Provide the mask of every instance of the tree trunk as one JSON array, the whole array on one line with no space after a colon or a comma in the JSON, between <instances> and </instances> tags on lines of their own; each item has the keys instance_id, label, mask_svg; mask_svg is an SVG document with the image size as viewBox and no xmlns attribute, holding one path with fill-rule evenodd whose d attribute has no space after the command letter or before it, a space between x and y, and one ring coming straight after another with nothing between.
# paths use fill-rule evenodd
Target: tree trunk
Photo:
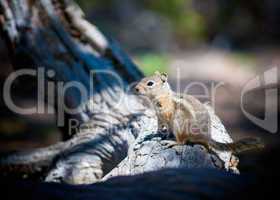
<instances>
[{"instance_id":1,"label":"tree trunk","mask_svg":"<svg viewBox=\"0 0 280 200\"><path fill-rule=\"evenodd\" d=\"M26 152L17 153L2 157L0 161L0 169L9 173L25 174L29 176L36 174L47 181L56 182L64 182L75 184L94 183L112 176L125 175L132 175L144 172L157 170L169 167L180 167L195 168L206 167L237 171L231 164L232 152L210 152L200 145L181 145L170 146L162 134L157 132L156 117L151 108L145 106L140 98L131 93L130 86L144 76L137 67L115 41L105 36L93 25L86 21L80 8L71 0L17 0L13 1L1 0L0 4L1 8L0 18L2 34L7 44L13 65L17 69L28 67L38 70L44 70L45 84L45 90L49 89L52 82L58 90L61 83L65 85L74 81L83 85L88 94L86 98L74 89L68 89L61 105L60 90L55 94L56 100L51 102L55 108L59 126L63 125L63 131L65 141L49 147ZM211 110L211 134L213 139L222 142L231 142L232 140L215 114ZM65 107L75 107L79 105L79 113L69 114L63 111ZM69 130L69 124L74 120L78 121L80 129L76 131ZM45 100L49 102L49 96L44 96ZM64 124L59 120L66 119Z\"/></svg>"}]
</instances>

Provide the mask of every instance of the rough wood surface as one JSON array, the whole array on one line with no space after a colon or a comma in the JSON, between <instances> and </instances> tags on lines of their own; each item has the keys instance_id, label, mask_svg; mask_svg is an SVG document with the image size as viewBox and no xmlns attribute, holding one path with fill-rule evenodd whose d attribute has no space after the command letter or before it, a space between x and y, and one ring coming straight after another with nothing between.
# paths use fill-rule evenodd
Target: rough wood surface
<instances>
[{"instance_id":1,"label":"rough wood surface","mask_svg":"<svg viewBox=\"0 0 280 200\"><path fill-rule=\"evenodd\" d=\"M201 145L196 144L192 145L180 145L164 138L164 133L154 132L152 133L148 130L141 133L129 150L128 155L122 162L103 178L103 180L107 180L108 178L120 175L132 175L150 171L155 171L164 168L212 168L225 169L233 172L234 173L239 173L238 169L234 166L230 166L232 156L231 152L221 152L213 149L210 153L206 148ZM210 114L211 132L213 138L217 141L227 143L232 141L218 117L216 116L211 108L208 105L207 108Z\"/></svg>"},{"instance_id":2,"label":"rough wood surface","mask_svg":"<svg viewBox=\"0 0 280 200\"><path fill-rule=\"evenodd\" d=\"M9 48L9 52L15 68L31 67L36 69L40 66L47 70L50 69L55 71L55 77L51 78L45 77L49 81L61 81L65 82L76 81L83 84L91 95L88 99L82 99L80 94L71 90L65 98L66 105L71 106L82 104L80 111L77 115L67 115L67 120L78 119L81 127L86 127L70 135L68 134L67 123L63 130L67 140L53 146L29 152L18 153L2 157L0 161L1 169L12 169L9 171L21 171L28 175L37 172L43 172L40 177L45 177L45 181L58 182L65 182L73 184L93 183L114 176L128 174L135 174L167 167L209 168L230 169L231 152L209 152L199 145L169 146L167 140L163 138L161 134L156 132L157 128L155 116L151 110L143 105L139 98L132 94L128 90L132 83L140 79L143 75L116 42L107 38L94 26L87 22L78 6L71 0L42 0L32 1L26 0L16 1L2 0L0 4L0 18L2 34ZM231 142L230 137L217 117L213 114L211 134L215 140L222 142ZM111 73L95 73L90 77L90 71L97 72L101 70ZM92 78L94 83L94 89L92 92L89 83ZM120 76L121 83L117 81L111 74ZM53 102L59 114L60 112L58 102Z\"/></svg>"}]
</instances>

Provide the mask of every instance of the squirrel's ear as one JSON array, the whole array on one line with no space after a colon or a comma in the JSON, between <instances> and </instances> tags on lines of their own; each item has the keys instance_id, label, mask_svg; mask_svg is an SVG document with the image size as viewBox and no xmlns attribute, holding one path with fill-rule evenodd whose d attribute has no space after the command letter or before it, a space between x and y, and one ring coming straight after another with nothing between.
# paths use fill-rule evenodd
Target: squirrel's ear
<instances>
[{"instance_id":1,"label":"squirrel's ear","mask_svg":"<svg viewBox=\"0 0 280 200\"><path fill-rule=\"evenodd\" d=\"M155 71L154 75L155 74L157 76L159 76L162 81L162 82L166 82L168 78L168 77L167 73L163 73L165 72L161 73L159 71Z\"/></svg>"},{"instance_id":2,"label":"squirrel's ear","mask_svg":"<svg viewBox=\"0 0 280 200\"><path fill-rule=\"evenodd\" d=\"M161 74L159 71L155 71L154 74L158 76L162 75Z\"/></svg>"},{"instance_id":3,"label":"squirrel's ear","mask_svg":"<svg viewBox=\"0 0 280 200\"><path fill-rule=\"evenodd\" d=\"M166 73L161 73L160 76L162 81L165 82L166 82L168 78L168 74Z\"/></svg>"}]
</instances>

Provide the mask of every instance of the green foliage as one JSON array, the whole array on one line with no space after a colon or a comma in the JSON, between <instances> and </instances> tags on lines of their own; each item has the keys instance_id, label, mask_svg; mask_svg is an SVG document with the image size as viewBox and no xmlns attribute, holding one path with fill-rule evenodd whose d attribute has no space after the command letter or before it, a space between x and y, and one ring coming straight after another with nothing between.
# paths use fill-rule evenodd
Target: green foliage
<instances>
[{"instance_id":1,"label":"green foliage","mask_svg":"<svg viewBox=\"0 0 280 200\"><path fill-rule=\"evenodd\" d=\"M110 7L114 6L113 1L114 0L108 0L104 1L98 0L76 0L76 1L79 5L85 12L93 10L99 7Z\"/></svg>"},{"instance_id":2,"label":"green foliage","mask_svg":"<svg viewBox=\"0 0 280 200\"><path fill-rule=\"evenodd\" d=\"M87 0L76 0L76 1L82 9L82 10L86 11L90 9L93 9L96 5L98 2L97 0L89 0L91 1Z\"/></svg>"},{"instance_id":3,"label":"green foliage","mask_svg":"<svg viewBox=\"0 0 280 200\"><path fill-rule=\"evenodd\" d=\"M136 56L135 60L138 65L139 65L141 69L144 73L147 76L151 75L156 71L164 72L167 71L168 63L168 57L164 55L152 54L143 54L145 55Z\"/></svg>"},{"instance_id":4,"label":"green foliage","mask_svg":"<svg viewBox=\"0 0 280 200\"><path fill-rule=\"evenodd\" d=\"M167 18L170 22L172 28L177 36L182 39L188 41L195 41L203 39L206 34L206 26L205 20L201 14L194 9L192 4L192 0L163 0L159 1L151 0L135 0L136 4L137 5L144 8L144 9L149 10ZM87 12L87 11L102 7L107 7L106 8L115 6L114 0L99 1L101 0L76 0L83 10Z\"/></svg>"},{"instance_id":5,"label":"green foliage","mask_svg":"<svg viewBox=\"0 0 280 200\"><path fill-rule=\"evenodd\" d=\"M193 8L192 4L192 0L164 0L160 1L145 1L147 8L153 11L158 13L163 16L167 17L170 21L176 34L181 38L187 39L189 41L194 41L202 39L205 35L206 30L205 26L205 20L202 15Z\"/></svg>"}]
</instances>

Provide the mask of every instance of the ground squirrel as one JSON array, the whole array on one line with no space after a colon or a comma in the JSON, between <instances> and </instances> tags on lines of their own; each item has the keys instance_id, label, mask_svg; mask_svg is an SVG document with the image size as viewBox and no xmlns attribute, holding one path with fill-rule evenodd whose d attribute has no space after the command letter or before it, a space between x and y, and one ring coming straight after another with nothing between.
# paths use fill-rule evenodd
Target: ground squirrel
<instances>
[{"instance_id":1,"label":"ground squirrel","mask_svg":"<svg viewBox=\"0 0 280 200\"><path fill-rule=\"evenodd\" d=\"M136 93L148 97L151 101L156 111L158 119L158 129L160 130L165 129L168 133L173 133L176 139L177 143L182 144L189 142L202 144L209 149L213 148L217 150L226 151L231 151L235 153L253 149L263 148L263 144L259 138L247 138L231 143L223 143L215 141L211 138L210 131L210 119L208 111L205 106L197 99L191 95L179 94L172 91L167 81L167 74L163 73L155 72L155 74L149 77L143 78L135 87Z\"/></svg>"}]
</instances>

